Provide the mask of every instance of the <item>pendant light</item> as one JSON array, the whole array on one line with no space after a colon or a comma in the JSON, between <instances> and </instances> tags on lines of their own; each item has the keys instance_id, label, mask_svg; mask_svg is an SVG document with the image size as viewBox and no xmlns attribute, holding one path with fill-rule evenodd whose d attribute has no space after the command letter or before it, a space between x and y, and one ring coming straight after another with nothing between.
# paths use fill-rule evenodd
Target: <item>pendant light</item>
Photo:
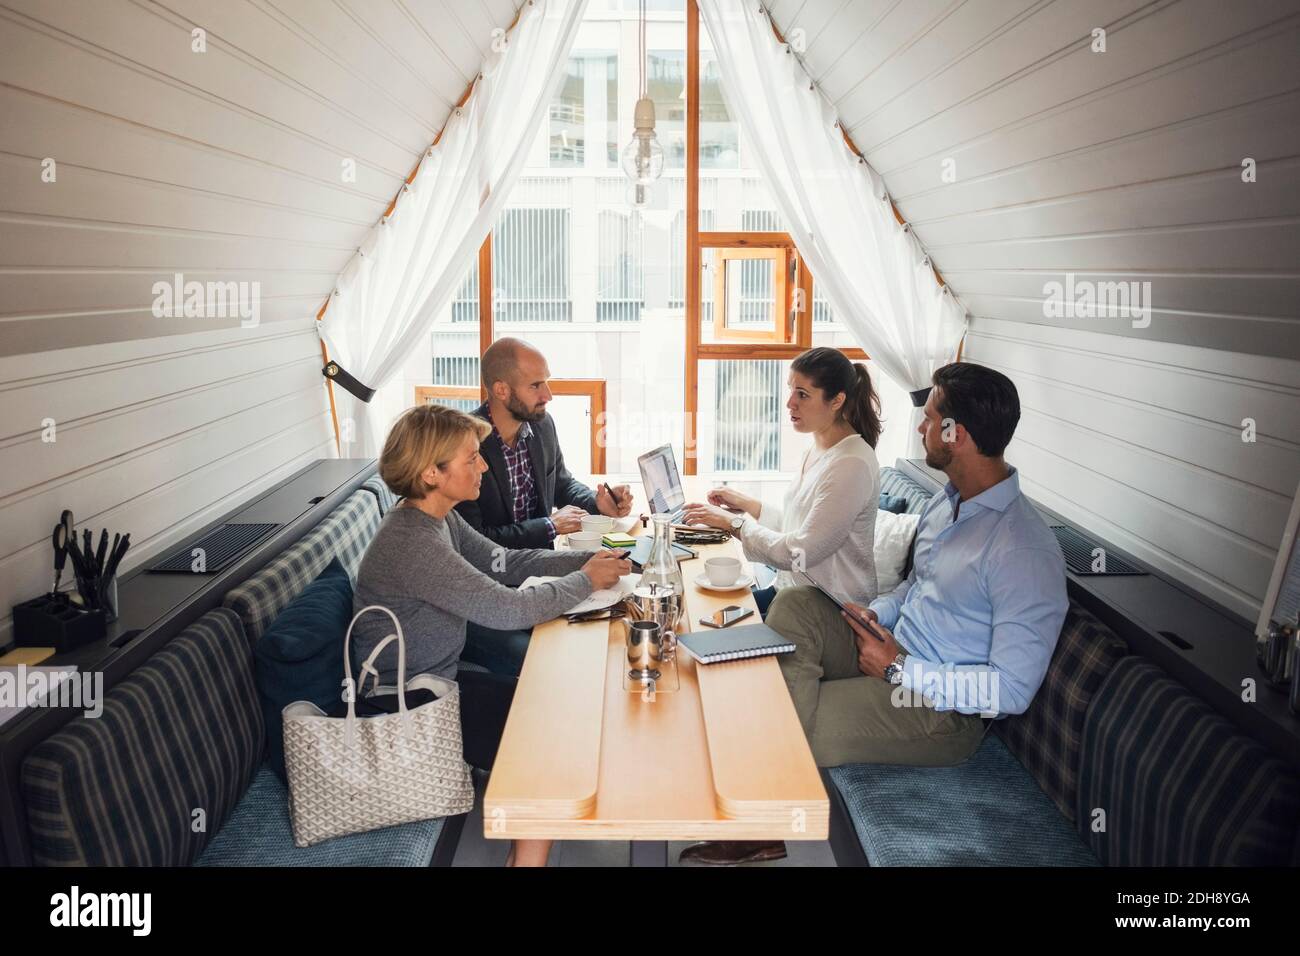
<instances>
[{"instance_id":1,"label":"pendant light","mask_svg":"<svg viewBox=\"0 0 1300 956\"><path fill-rule=\"evenodd\" d=\"M630 182L627 197L628 204L634 208L645 209L651 204L651 186L662 174L664 162L663 150L655 134L655 112L653 100L647 95L646 2L641 0L639 15L639 96L634 109L634 136L621 153L621 165Z\"/></svg>"}]
</instances>

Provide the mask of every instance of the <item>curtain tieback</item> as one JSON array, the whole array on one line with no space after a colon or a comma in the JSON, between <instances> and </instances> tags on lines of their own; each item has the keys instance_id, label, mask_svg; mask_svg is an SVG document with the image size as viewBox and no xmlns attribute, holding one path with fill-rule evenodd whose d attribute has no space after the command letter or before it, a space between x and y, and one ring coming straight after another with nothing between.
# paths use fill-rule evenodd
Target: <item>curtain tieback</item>
<instances>
[{"instance_id":1,"label":"curtain tieback","mask_svg":"<svg viewBox=\"0 0 1300 956\"><path fill-rule=\"evenodd\" d=\"M369 403L375 394L377 389L369 388L344 369L336 361L330 361L322 368L322 374L332 381L337 383L350 393L365 403Z\"/></svg>"}]
</instances>

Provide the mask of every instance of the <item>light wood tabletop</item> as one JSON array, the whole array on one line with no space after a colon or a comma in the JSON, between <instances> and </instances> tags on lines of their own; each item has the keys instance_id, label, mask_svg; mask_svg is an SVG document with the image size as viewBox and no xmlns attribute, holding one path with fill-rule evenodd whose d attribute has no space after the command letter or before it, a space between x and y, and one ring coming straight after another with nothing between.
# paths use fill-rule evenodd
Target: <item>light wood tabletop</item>
<instances>
[{"instance_id":1,"label":"light wood tabletop","mask_svg":"<svg viewBox=\"0 0 1300 956\"><path fill-rule=\"evenodd\" d=\"M682 647L676 655L678 688L657 693L653 701L643 700L640 691L625 689L626 662L623 629L616 621L569 624L562 618L535 627L485 797L485 837L615 840L825 840L830 804L774 657L699 666ZM682 633L698 626L698 619L730 604L755 607L749 588L719 593L696 587L707 557L729 555L744 559L738 540L698 548L699 558L680 563L686 588ZM686 477L687 500L702 500L709 483ZM639 485L633 515L646 512Z\"/></svg>"}]
</instances>

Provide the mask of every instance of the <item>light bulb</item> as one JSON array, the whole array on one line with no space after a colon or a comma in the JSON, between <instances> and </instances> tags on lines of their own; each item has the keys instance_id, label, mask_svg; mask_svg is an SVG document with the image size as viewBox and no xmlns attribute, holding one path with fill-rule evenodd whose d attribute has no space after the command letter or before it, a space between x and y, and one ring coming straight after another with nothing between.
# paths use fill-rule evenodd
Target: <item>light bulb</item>
<instances>
[{"instance_id":1,"label":"light bulb","mask_svg":"<svg viewBox=\"0 0 1300 956\"><path fill-rule=\"evenodd\" d=\"M635 183L649 184L661 176L664 164L664 154L655 134L655 118L653 101L646 96L637 101L634 113L634 134L630 143L621 152L621 165L627 177Z\"/></svg>"}]
</instances>

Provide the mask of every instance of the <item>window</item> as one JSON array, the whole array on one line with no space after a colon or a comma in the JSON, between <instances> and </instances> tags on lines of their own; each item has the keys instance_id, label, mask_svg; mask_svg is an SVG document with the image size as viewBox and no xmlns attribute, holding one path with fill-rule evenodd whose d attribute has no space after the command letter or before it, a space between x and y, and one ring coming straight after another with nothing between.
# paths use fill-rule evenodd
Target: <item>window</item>
<instances>
[{"instance_id":1,"label":"window","mask_svg":"<svg viewBox=\"0 0 1300 956\"><path fill-rule=\"evenodd\" d=\"M650 51L647 56L647 91L655 106L656 135L664 151L665 170L685 169L685 100L683 95L685 82L685 51Z\"/></svg>"},{"instance_id":2,"label":"window","mask_svg":"<svg viewBox=\"0 0 1300 956\"><path fill-rule=\"evenodd\" d=\"M618 58L615 53L574 53L568 60L564 77L549 112L549 166L554 169L581 168L588 166L618 165ZM588 143L592 150L588 156Z\"/></svg>"},{"instance_id":3,"label":"window","mask_svg":"<svg viewBox=\"0 0 1300 956\"><path fill-rule=\"evenodd\" d=\"M492 268L494 321L503 324L522 322L567 322L571 320L571 304L569 292L570 213L569 208L505 208L494 231Z\"/></svg>"},{"instance_id":4,"label":"window","mask_svg":"<svg viewBox=\"0 0 1300 956\"><path fill-rule=\"evenodd\" d=\"M700 168L705 169L737 169L740 165L738 126L730 117L723 98L716 59L707 51L701 53L700 86Z\"/></svg>"},{"instance_id":5,"label":"window","mask_svg":"<svg viewBox=\"0 0 1300 956\"><path fill-rule=\"evenodd\" d=\"M713 458L711 463L705 463L706 470L747 472L777 470L780 466L781 416L785 386L782 377L781 361L722 361L715 363L714 384Z\"/></svg>"},{"instance_id":6,"label":"window","mask_svg":"<svg viewBox=\"0 0 1300 956\"><path fill-rule=\"evenodd\" d=\"M813 283L812 323L791 313L803 266L756 168L744 163L745 143L726 105L715 57L700 30L698 229L713 236L700 250L699 320L692 359L685 329L688 258L686 203L686 37L684 0L649 3L647 85L656 106L657 132L667 162L650 210L636 214L627 205L628 184L617 165L621 148L630 140L637 79L637 0L592 0L559 88L530 155L530 167L515 185L493 230L491 246L491 331L479 329L479 269L476 261L434 329L428 353L411 361L407 378L442 391L438 400L474 408L479 353L486 341L512 334L529 340L545 353L554 378L606 383L605 466L613 474L636 475L636 456L665 441L675 446L684 471L758 472L795 469L806 442L795 437L784 413L786 371L790 358L809 343L852 346ZM578 444L591 441L592 403L577 395L557 399L551 410L578 471L597 454L577 454ZM692 391L699 412L698 463L685 454L685 405ZM726 319L720 336L714 318ZM718 268L724 269L720 303Z\"/></svg>"},{"instance_id":7,"label":"window","mask_svg":"<svg viewBox=\"0 0 1300 956\"><path fill-rule=\"evenodd\" d=\"M599 209L597 222L598 228L597 247L599 266L597 281L596 318L597 322L628 322L640 320L643 306L643 232L641 219L627 207L612 206Z\"/></svg>"}]
</instances>

